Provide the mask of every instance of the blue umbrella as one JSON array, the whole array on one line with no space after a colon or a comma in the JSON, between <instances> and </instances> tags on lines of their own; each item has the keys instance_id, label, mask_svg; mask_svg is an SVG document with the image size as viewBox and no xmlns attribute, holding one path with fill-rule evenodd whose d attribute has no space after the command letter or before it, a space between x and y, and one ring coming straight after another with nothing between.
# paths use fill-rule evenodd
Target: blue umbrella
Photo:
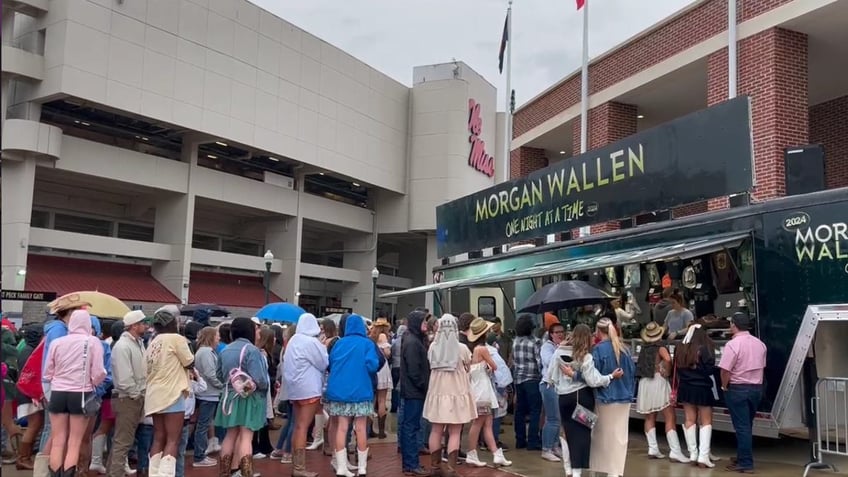
<instances>
[{"instance_id":1,"label":"blue umbrella","mask_svg":"<svg viewBox=\"0 0 848 477\"><path fill-rule=\"evenodd\" d=\"M263 320L278 322L287 322L296 324L302 314L306 313L305 310L298 306L287 302L279 302L266 305L257 312L256 317Z\"/></svg>"}]
</instances>

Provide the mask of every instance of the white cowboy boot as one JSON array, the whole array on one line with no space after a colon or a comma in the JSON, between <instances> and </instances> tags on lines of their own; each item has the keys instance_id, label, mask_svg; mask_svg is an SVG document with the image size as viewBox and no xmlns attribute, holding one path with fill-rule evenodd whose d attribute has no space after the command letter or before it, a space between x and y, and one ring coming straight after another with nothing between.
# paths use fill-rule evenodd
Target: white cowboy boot
<instances>
[{"instance_id":1,"label":"white cowboy boot","mask_svg":"<svg viewBox=\"0 0 848 477\"><path fill-rule=\"evenodd\" d=\"M486 463L479 460L477 450L469 450L466 454L465 462L466 464L478 467L485 467Z\"/></svg>"},{"instance_id":2,"label":"white cowboy boot","mask_svg":"<svg viewBox=\"0 0 848 477\"><path fill-rule=\"evenodd\" d=\"M690 459L684 455L680 446L679 438L677 434L676 430L672 430L666 433L667 439L670 448L669 459L680 463L691 463Z\"/></svg>"},{"instance_id":3,"label":"white cowboy boot","mask_svg":"<svg viewBox=\"0 0 848 477\"><path fill-rule=\"evenodd\" d=\"M706 468L713 468L714 466L710 459L710 449L711 443L712 425L700 427L699 433L700 435L699 453L697 462L698 462L699 467Z\"/></svg>"},{"instance_id":4,"label":"white cowboy boot","mask_svg":"<svg viewBox=\"0 0 848 477\"><path fill-rule=\"evenodd\" d=\"M92 443L92 448L91 459L89 467L89 471L99 474L107 474L106 469L103 464L103 455L106 438L104 433L93 438Z\"/></svg>"},{"instance_id":5,"label":"white cowboy boot","mask_svg":"<svg viewBox=\"0 0 848 477\"><path fill-rule=\"evenodd\" d=\"M693 425L689 428L684 427L684 437L687 445L687 449L689 453L689 458L691 463L696 463L698 458L697 425Z\"/></svg>"},{"instance_id":6,"label":"white cowboy boot","mask_svg":"<svg viewBox=\"0 0 848 477\"><path fill-rule=\"evenodd\" d=\"M354 475L348 468L348 466L346 450L343 450L334 452L333 467L335 471L335 475L339 477L354 477Z\"/></svg>"},{"instance_id":7,"label":"white cowboy boot","mask_svg":"<svg viewBox=\"0 0 848 477\"><path fill-rule=\"evenodd\" d=\"M649 458L656 459L663 459L666 457L660 452L656 435L656 428L653 428L645 433L648 445L648 454Z\"/></svg>"},{"instance_id":8,"label":"white cowboy boot","mask_svg":"<svg viewBox=\"0 0 848 477\"><path fill-rule=\"evenodd\" d=\"M369 449L365 449L367 450L361 451L357 450L358 468L357 477L366 477L367 473L367 463L368 459Z\"/></svg>"},{"instance_id":9,"label":"white cowboy boot","mask_svg":"<svg viewBox=\"0 0 848 477\"><path fill-rule=\"evenodd\" d=\"M573 471L570 461L570 453L567 445L567 441L564 437L559 437L562 454L562 460L565 473L566 476L573 476Z\"/></svg>"},{"instance_id":10,"label":"white cowboy boot","mask_svg":"<svg viewBox=\"0 0 848 477\"><path fill-rule=\"evenodd\" d=\"M506 459L502 450L503 449L499 448L494 452L493 457L494 457L493 462L495 466L511 466L512 462Z\"/></svg>"},{"instance_id":11,"label":"white cowboy boot","mask_svg":"<svg viewBox=\"0 0 848 477\"><path fill-rule=\"evenodd\" d=\"M325 421L323 413L317 413L314 418L313 435L313 440L311 444L305 449L311 451L317 450L321 448L324 442L324 427Z\"/></svg>"}]
</instances>

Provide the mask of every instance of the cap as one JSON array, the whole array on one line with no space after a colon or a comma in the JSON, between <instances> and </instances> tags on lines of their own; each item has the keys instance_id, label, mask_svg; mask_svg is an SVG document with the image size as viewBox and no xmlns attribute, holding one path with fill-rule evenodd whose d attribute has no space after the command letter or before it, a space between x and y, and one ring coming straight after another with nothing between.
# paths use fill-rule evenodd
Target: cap
<instances>
[{"instance_id":1,"label":"cap","mask_svg":"<svg viewBox=\"0 0 848 477\"><path fill-rule=\"evenodd\" d=\"M561 323L558 317L552 313L546 312L544 315L544 328L547 332L552 326L561 324Z\"/></svg>"},{"instance_id":2,"label":"cap","mask_svg":"<svg viewBox=\"0 0 848 477\"><path fill-rule=\"evenodd\" d=\"M159 309L154 313L153 320L153 324L157 324L161 326L165 326L176 320L180 313L178 308L174 305L166 305Z\"/></svg>"},{"instance_id":3,"label":"cap","mask_svg":"<svg viewBox=\"0 0 848 477\"><path fill-rule=\"evenodd\" d=\"M731 323L737 327L740 331L746 331L750 329L751 322L750 317L747 313L737 312L732 315L731 319Z\"/></svg>"},{"instance_id":4,"label":"cap","mask_svg":"<svg viewBox=\"0 0 848 477\"><path fill-rule=\"evenodd\" d=\"M123 324L125 328L130 326L144 321L147 319L144 313L140 310L133 310L124 315L123 320Z\"/></svg>"}]
</instances>

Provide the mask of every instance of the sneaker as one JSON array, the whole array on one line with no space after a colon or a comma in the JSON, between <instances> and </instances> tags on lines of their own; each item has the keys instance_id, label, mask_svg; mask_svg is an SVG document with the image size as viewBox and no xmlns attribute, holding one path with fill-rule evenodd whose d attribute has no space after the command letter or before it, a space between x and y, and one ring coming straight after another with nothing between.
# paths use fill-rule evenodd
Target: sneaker
<instances>
[{"instance_id":1,"label":"sneaker","mask_svg":"<svg viewBox=\"0 0 848 477\"><path fill-rule=\"evenodd\" d=\"M137 470L130 467L128 463L125 463L124 471L126 476L133 476L137 474Z\"/></svg>"},{"instance_id":2,"label":"sneaker","mask_svg":"<svg viewBox=\"0 0 848 477\"><path fill-rule=\"evenodd\" d=\"M255 460L259 460L268 458L268 455L264 454L265 453L258 452L253 455L253 459Z\"/></svg>"},{"instance_id":3,"label":"sneaker","mask_svg":"<svg viewBox=\"0 0 848 477\"><path fill-rule=\"evenodd\" d=\"M284 453L282 454L280 462L283 464L292 464L292 455L289 453Z\"/></svg>"},{"instance_id":4,"label":"sneaker","mask_svg":"<svg viewBox=\"0 0 848 477\"><path fill-rule=\"evenodd\" d=\"M560 458L555 455L552 451L543 451L541 454L541 458L544 460L551 462L560 462L561 460Z\"/></svg>"},{"instance_id":5,"label":"sneaker","mask_svg":"<svg viewBox=\"0 0 848 477\"><path fill-rule=\"evenodd\" d=\"M278 449L276 449L271 452L270 457L272 459L278 459L282 458L284 454L282 450Z\"/></svg>"},{"instance_id":6,"label":"sneaker","mask_svg":"<svg viewBox=\"0 0 848 477\"><path fill-rule=\"evenodd\" d=\"M217 466L218 462L214 459L208 458L210 457L206 457L202 459L203 460L193 462L192 466L195 467L212 467Z\"/></svg>"},{"instance_id":7,"label":"sneaker","mask_svg":"<svg viewBox=\"0 0 848 477\"><path fill-rule=\"evenodd\" d=\"M102 464L98 464L92 463L89 467L89 471L93 472L97 474L105 474L107 473L105 468Z\"/></svg>"}]
</instances>

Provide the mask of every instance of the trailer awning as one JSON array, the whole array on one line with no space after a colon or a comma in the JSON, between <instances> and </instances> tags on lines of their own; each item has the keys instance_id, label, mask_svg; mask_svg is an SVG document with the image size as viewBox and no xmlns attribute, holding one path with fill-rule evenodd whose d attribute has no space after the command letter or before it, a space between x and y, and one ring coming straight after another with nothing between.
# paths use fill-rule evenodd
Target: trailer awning
<instances>
[{"instance_id":1,"label":"trailer awning","mask_svg":"<svg viewBox=\"0 0 848 477\"><path fill-rule=\"evenodd\" d=\"M518 271L514 269L488 275L454 280L388 293L380 296L385 298L450 289L460 289L492 285L552 275L578 272L631 264L688 259L739 246L745 239L750 237L750 232L745 232L715 236L705 239L698 239L682 242L663 243L654 247L634 249L624 251L550 263L538 263L528 268Z\"/></svg>"}]
</instances>

